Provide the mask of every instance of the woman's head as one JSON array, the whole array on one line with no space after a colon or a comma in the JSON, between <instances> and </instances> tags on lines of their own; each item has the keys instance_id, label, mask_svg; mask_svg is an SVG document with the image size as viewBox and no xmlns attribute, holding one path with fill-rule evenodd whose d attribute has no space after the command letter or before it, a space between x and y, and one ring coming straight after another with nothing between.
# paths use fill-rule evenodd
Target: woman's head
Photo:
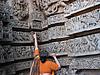
<instances>
[{"instance_id":1,"label":"woman's head","mask_svg":"<svg viewBox=\"0 0 100 75\"><path fill-rule=\"evenodd\" d=\"M47 58L49 53L45 50L41 50L40 53L40 59L43 64L45 62Z\"/></svg>"}]
</instances>

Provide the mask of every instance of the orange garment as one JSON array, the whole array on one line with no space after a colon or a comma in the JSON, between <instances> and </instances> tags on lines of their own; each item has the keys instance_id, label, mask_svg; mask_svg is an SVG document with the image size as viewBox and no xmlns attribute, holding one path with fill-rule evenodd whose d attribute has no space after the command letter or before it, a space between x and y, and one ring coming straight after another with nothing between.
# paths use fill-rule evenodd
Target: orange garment
<instances>
[{"instance_id":1,"label":"orange garment","mask_svg":"<svg viewBox=\"0 0 100 75\"><path fill-rule=\"evenodd\" d=\"M42 63L40 60L40 73L52 73L52 71L54 71L58 70L58 64L57 64L52 61L47 60L45 63ZM34 55L39 55L40 54L38 49L36 49L35 48Z\"/></svg>"}]
</instances>

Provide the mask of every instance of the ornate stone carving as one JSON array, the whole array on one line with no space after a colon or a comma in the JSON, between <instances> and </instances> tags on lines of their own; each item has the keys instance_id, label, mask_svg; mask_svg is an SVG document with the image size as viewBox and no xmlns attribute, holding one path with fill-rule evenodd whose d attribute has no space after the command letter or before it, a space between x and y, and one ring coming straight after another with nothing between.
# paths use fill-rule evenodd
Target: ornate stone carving
<instances>
[{"instance_id":1,"label":"ornate stone carving","mask_svg":"<svg viewBox=\"0 0 100 75\"><path fill-rule=\"evenodd\" d=\"M31 67L32 63L32 61L26 61L24 62L20 62L15 64L16 66L16 71L27 69L29 69Z\"/></svg>"},{"instance_id":2,"label":"ornate stone carving","mask_svg":"<svg viewBox=\"0 0 100 75\"><path fill-rule=\"evenodd\" d=\"M40 44L40 49L43 50L48 50L49 53L58 53L62 52L60 53L67 52L66 47L66 41L61 41L63 42L55 42L47 44L41 45Z\"/></svg>"},{"instance_id":3,"label":"ornate stone carving","mask_svg":"<svg viewBox=\"0 0 100 75\"><path fill-rule=\"evenodd\" d=\"M41 4L42 2L41 7L44 11L46 15L48 15L60 13L64 12L64 7L66 6L66 2L70 0L52 0L54 1L50 0L49 1L47 0L42 0L41 2Z\"/></svg>"},{"instance_id":4,"label":"ornate stone carving","mask_svg":"<svg viewBox=\"0 0 100 75\"><path fill-rule=\"evenodd\" d=\"M16 60L23 59L32 58L32 51L31 46L15 46L11 48L15 51L14 56L14 57Z\"/></svg>"},{"instance_id":5,"label":"ornate stone carving","mask_svg":"<svg viewBox=\"0 0 100 75\"><path fill-rule=\"evenodd\" d=\"M69 57L71 54L71 56L78 55L76 54L80 55L84 53L88 53L95 52L100 50L100 46L99 48L100 44L99 42L100 40L100 34L98 33L99 34L94 34L82 37L73 39L66 41L66 50L68 50Z\"/></svg>"},{"instance_id":6,"label":"ornate stone carving","mask_svg":"<svg viewBox=\"0 0 100 75\"><path fill-rule=\"evenodd\" d=\"M0 22L0 39L4 38L3 37L3 27L2 29L3 24L1 20Z\"/></svg>"},{"instance_id":7,"label":"ornate stone carving","mask_svg":"<svg viewBox=\"0 0 100 75\"><path fill-rule=\"evenodd\" d=\"M88 57L76 58L75 59L73 58L72 62L70 64L70 68L77 69L99 69L100 67L100 56L92 56Z\"/></svg>"},{"instance_id":8,"label":"ornate stone carving","mask_svg":"<svg viewBox=\"0 0 100 75\"><path fill-rule=\"evenodd\" d=\"M55 75L69 75L68 71L68 67L63 68L63 67L55 73L57 74Z\"/></svg>"},{"instance_id":9,"label":"ornate stone carving","mask_svg":"<svg viewBox=\"0 0 100 75\"><path fill-rule=\"evenodd\" d=\"M3 55L4 49L3 50L2 46L0 46L0 63L5 63L5 60Z\"/></svg>"},{"instance_id":10,"label":"ornate stone carving","mask_svg":"<svg viewBox=\"0 0 100 75\"><path fill-rule=\"evenodd\" d=\"M3 22L3 39L1 40L6 41L12 41L12 24L7 22Z\"/></svg>"},{"instance_id":11,"label":"ornate stone carving","mask_svg":"<svg viewBox=\"0 0 100 75\"><path fill-rule=\"evenodd\" d=\"M67 4L65 8L65 12L66 14L70 14L72 12L82 8L93 4L99 1L96 0L76 0L71 3Z\"/></svg>"},{"instance_id":12,"label":"ornate stone carving","mask_svg":"<svg viewBox=\"0 0 100 75\"><path fill-rule=\"evenodd\" d=\"M41 24L41 22L39 21L32 21L32 25L31 28L34 29L42 29Z\"/></svg>"},{"instance_id":13,"label":"ornate stone carving","mask_svg":"<svg viewBox=\"0 0 100 75\"><path fill-rule=\"evenodd\" d=\"M29 15L29 11L28 2L25 0L14 0L13 3L13 11L15 12L13 12L15 16L16 16L18 20L27 20Z\"/></svg>"},{"instance_id":14,"label":"ornate stone carving","mask_svg":"<svg viewBox=\"0 0 100 75\"><path fill-rule=\"evenodd\" d=\"M64 14L58 14L56 15L55 15L48 17L47 22L48 20L48 25L59 23L65 22Z\"/></svg>"},{"instance_id":15,"label":"ornate stone carving","mask_svg":"<svg viewBox=\"0 0 100 75\"><path fill-rule=\"evenodd\" d=\"M80 32L88 30L97 29L95 28L100 28L100 19L99 15L100 9L95 9L97 10L94 10L90 12L77 16L72 18L67 21L66 21L65 25L66 27L67 35Z\"/></svg>"},{"instance_id":16,"label":"ornate stone carving","mask_svg":"<svg viewBox=\"0 0 100 75\"><path fill-rule=\"evenodd\" d=\"M18 43L31 43L33 41L32 38L31 34L28 32L18 32L14 31L13 34L13 42Z\"/></svg>"},{"instance_id":17,"label":"ornate stone carving","mask_svg":"<svg viewBox=\"0 0 100 75\"><path fill-rule=\"evenodd\" d=\"M4 58L5 62L15 61L14 60L14 52L10 45L6 46L2 46L3 51L2 54Z\"/></svg>"},{"instance_id":18,"label":"ornate stone carving","mask_svg":"<svg viewBox=\"0 0 100 75\"><path fill-rule=\"evenodd\" d=\"M15 64L11 64L9 65L8 65L4 67L6 72L6 75L14 75L16 73L15 70Z\"/></svg>"},{"instance_id":19,"label":"ornate stone carving","mask_svg":"<svg viewBox=\"0 0 100 75\"><path fill-rule=\"evenodd\" d=\"M55 27L50 28L48 29L49 41L51 39L64 38L66 35L66 27L64 26L57 26Z\"/></svg>"},{"instance_id":20,"label":"ornate stone carving","mask_svg":"<svg viewBox=\"0 0 100 75\"><path fill-rule=\"evenodd\" d=\"M29 26L28 21L19 21L15 20L14 23L15 23L13 27L16 28L18 28L29 29L30 25Z\"/></svg>"},{"instance_id":21,"label":"ornate stone carving","mask_svg":"<svg viewBox=\"0 0 100 75\"><path fill-rule=\"evenodd\" d=\"M0 75L6 75L6 71L4 69L0 69Z\"/></svg>"}]
</instances>

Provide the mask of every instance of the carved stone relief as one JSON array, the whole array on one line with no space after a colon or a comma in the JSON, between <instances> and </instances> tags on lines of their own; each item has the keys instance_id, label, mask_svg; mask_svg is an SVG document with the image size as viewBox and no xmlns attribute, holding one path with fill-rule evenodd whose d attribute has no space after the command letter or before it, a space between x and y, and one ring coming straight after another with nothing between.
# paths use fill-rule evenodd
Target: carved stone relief
<instances>
[{"instance_id":1,"label":"carved stone relief","mask_svg":"<svg viewBox=\"0 0 100 75\"><path fill-rule=\"evenodd\" d=\"M66 36L66 29L64 25L63 26L59 26L53 27L48 29L49 40L52 39L62 38Z\"/></svg>"},{"instance_id":2,"label":"carved stone relief","mask_svg":"<svg viewBox=\"0 0 100 75\"><path fill-rule=\"evenodd\" d=\"M1 51L3 51L2 54L4 58L5 62L15 61L14 60L14 52L10 45L6 46L2 46L3 50Z\"/></svg>"},{"instance_id":3,"label":"carved stone relief","mask_svg":"<svg viewBox=\"0 0 100 75\"><path fill-rule=\"evenodd\" d=\"M29 69L31 67L32 63L32 61L26 61L24 62L20 62L15 64L16 66L16 71L27 69Z\"/></svg>"},{"instance_id":4,"label":"carved stone relief","mask_svg":"<svg viewBox=\"0 0 100 75\"><path fill-rule=\"evenodd\" d=\"M80 9L93 4L99 1L97 0L76 0L71 3L67 4L65 8L65 12L66 14L70 14L72 12Z\"/></svg>"},{"instance_id":5,"label":"carved stone relief","mask_svg":"<svg viewBox=\"0 0 100 75\"><path fill-rule=\"evenodd\" d=\"M72 55L73 55L73 56L78 54L79 55L83 54L83 53L87 54L85 53L91 53L92 52L93 53L97 51L100 51L100 46L99 48L100 44L99 42L100 40L100 34L98 33L99 34L94 34L82 37L73 39L66 41L66 48L68 51L69 56Z\"/></svg>"},{"instance_id":6,"label":"carved stone relief","mask_svg":"<svg viewBox=\"0 0 100 75\"><path fill-rule=\"evenodd\" d=\"M27 21L19 21L15 20L14 23L15 23L13 27L16 28L22 28L29 29L30 26Z\"/></svg>"},{"instance_id":7,"label":"carved stone relief","mask_svg":"<svg viewBox=\"0 0 100 75\"><path fill-rule=\"evenodd\" d=\"M5 63L5 60L3 54L4 50L0 44L0 63Z\"/></svg>"},{"instance_id":8,"label":"carved stone relief","mask_svg":"<svg viewBox=\"0 0 100 75\"><path fill-rule=\"evenodd\" d=\"M77 69L99 69L100 68L99 64L100 66L100 56L89 56L91 57L87 57L77 58L73 58L72 62L70 64L70 68Z\"/></svg>"},{"instance_id":9,"label":"carved stone relief","mask_svg":"<svg viewBox=\"0 0 100 75\"><path fill-rule=\"evenodd\" d=\"M58 14L56 15L55 15L48 17L47 22L48 20L48 25L59 23L65 22L64 14Z\"/></svg>"},{"instance_id":10,"label":"carved stone relief","mask_svg":"<svg viewBox=\"0 0 100 75\"><path fill-rule=\"evenodd\" d=\"M6 72L6 75L14 75L16 73L15 70L15 64L11 64L9 65L8 65L4 67Z\"/></svg>"},{"instance_id":11,"label":"carved stone relief","mask_svg":"<svg viewBox=\"0 0 100 75\"><path fill-rule=\"evenodd\" d=\"M13 13L15 17L16 15L17 20L22 20L20 21L27 20L29 16L29 11L28 2L25 0L14 0L13 3Z\"/></svg>"},{"instance_id":12,"label":"carved stone relief","mask_svg":"<svg viewBox=\"0 0 100 75\"><path fill-rule=\"evenodd\" d=\"M3 24L1 20L0 22L0 39L4 38L3 37L3 27L2 29Z\"/></svg>"},{"instance_id":13,"label":"carved stone relief","mask_svg":"<svg viewBox=\"0 0 100 75\"><path fill-rule=\"evenodd\" d=\"M19 32L13 31L13 42L18 43L24 43L22 42L27 43L28 41L28 43L33 41L32 38L31 33L27 32Z\"/></svg>"},{"instance_id":14,"label":"carved stone relief","mask_svg":"<svg viewBox=\"0 0 100 75\"><path fill-rule=\"evenodd\" d=\"M39 21L32 21L32 25L31 28L34 29L42 29L41 24L41 22Z\"/></svg>"},{"instance_id":15,"label":"carved stone relief","mask_svg":"<svg viewBox=\"0 0 100 75\"><path fill-rule=\"evenodd\" d=\"M94 10L90 12L77 16L70 19L65 23L66 29L66 31L68 35L71 34L80 32L88 30L97 29L95 28L100 28L100 19L99 14L100 16L99 12L100 14L100 9L95 9L97 10Z\"/></svg>"},{"instance_id":16,"label":"carved stone relief","mask_svg":"<svg viewBox=\"0 0 100 75\"><path fill-rule=\"evenodd\" d=\"M6 75L6 73L4 69L0 69L0 75Z\"/></svg>"},{"instance_id":17,"label":"carved stone relief","mask_svg":"<svg viewBox=\"0 0 100 75\"><path fill-rule=\"evenodd\" d=\"M41 45L40 46L41 51L42 50L46 50L50 53L58 53L62 52L60 53L67 52L66 47L66 41L62 41L60 42L55 42L47 44Z\"/></svg>"},{"instance_id":18,"label":"carved stone relief","mask_svg":"<svg viewBox=\"0 0 100 75\"><path fill-rule=\"evenodd\" d=\"M41 2L41 4L42 2L41 7L44 11L46 15L48 15L60 13L64 12L64 7L66 6L66 2L70 0L48 0L50 1L46 0L42 0Z\"/></svg>"},{"instance_id":19,"label":"carved stone relief","mask_svg":"<svg viewBox=\"0 0 100 75\"><path fill-rule=\"evenodd\" d=\"M32 58L32 51L31 46L15 46L11 48L15 51L14 53L14 57L16 60L23 59Z\"/></svg>"},{"instance_id":20,"label":"carved stone relief","mask_svg":"<svg viewBox=\"0 0 100 75\"><path fill-rule=\"evenodd\" d=\"M63 68L63 67L55 73L57 74L55 75L69 75L68 71L68 67Z\"/></svg>"}]
</instances>

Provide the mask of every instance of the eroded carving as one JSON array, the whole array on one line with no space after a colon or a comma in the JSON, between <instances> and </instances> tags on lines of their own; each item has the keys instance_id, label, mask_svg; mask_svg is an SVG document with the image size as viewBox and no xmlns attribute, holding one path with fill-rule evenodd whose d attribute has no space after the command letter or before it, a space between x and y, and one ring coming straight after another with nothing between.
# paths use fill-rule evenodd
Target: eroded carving
<instances>
[{"instance_id":1,"label":"eroded carving","mask_svg":"<svg viewBox=\"0 0 100 75\"><path fill-rule=\"evenodd\" d=\"M14 46L13 48L14 52L15 50L14 57L16 60L21 59L31 58L32 56L32 51L31 46Z\"/></svg>"},{"instance_id":2,"label":"eroded carving","mask_svg":"<svg viewBox=\"0 0 100 75\"><path fill-rule=\"evenodd\" d=\"M25 42L23 43L27 42L25 43L29 42L32 42L33 41L32 38L31 34L28 32L18 32L14 31L13 34L13 41L16 42L20 42L18 43Z\"/></svg>"},{"instance_id":3,"label":"eroded carving","mask_svg":"<svg viewBox=\"0 0 100 75\"><path fill-rule=\"evenodd\" d=\"M78 16L72 18L67 21L66 22L65 27L66 25L66 30L68 35L71 34L81 32L86 30L90 30L95 29L100 27L100 19L99 15L100 9L96 9L92 11Z\"/></svg>"},{"instance_id":4,"label":"eroded carving","mask_svg":"<svg viewBox=\"0 0 100 75\"><path fill-rule=\"evenodd\" d=\"M100 44L99 42L100 40L100 34L98 33L99 34L94 34L82 37L73 39L66 41L66 49L68 50L69 54L69 55L73 55L73 56L77 54L81 55L83 53L88 53L86 52L90 53L88 52L92 53L90 52L95 52L100 50L100 46L99 48Z\"/></svg>"},{"instance_id":5,"label":"eroded carving","mask_svg":"<svg viewBox=\"0 0 100 75\"><path fill-rule=\"evenodd\" d=\"M50 0L49 1L47 0L42 0L41 2L41 4L42 2L41 7L44 11L46 15L48 15L60 13L64 12L64 7L66 6L66 2L70 0L52 0L54 1Z\"/></svg>"},{"instance_id":6,"label":"eroded carving","mask_svg":"<svg viewBox=\"0 0 100 75\"><path fill-rule=\"evenodd\" d=\"M99 64L100 66L100 57L98 56L93 56L89 57L77 58L73 59L70 65L71 68L76 69L99 69L100 68Z\"/></svg>"},{"instance_id":7,"label":"eroded carving","mask_svg":"<svg viewBox=\"0 0 100 75\"><path fill-rule=\"evenodd\" d=\"M32 61L25 61L27 62L22 62L16 63L16 71L27 69L31 67L32 63Z\"/></svg>"},{"instance_id":8,"label":"eroded carving","mask_svg":"<svg viewBox=\"0 0 100 75\"><path fill-rule=\"evenodd\" d=\"M17 0L13 1L13 11L15 12L13 12L15 16L16 16L18 20L24 20L28 19L29 13L29 9L28 4L26 0Z\"/></svg>"}]
</instances>

